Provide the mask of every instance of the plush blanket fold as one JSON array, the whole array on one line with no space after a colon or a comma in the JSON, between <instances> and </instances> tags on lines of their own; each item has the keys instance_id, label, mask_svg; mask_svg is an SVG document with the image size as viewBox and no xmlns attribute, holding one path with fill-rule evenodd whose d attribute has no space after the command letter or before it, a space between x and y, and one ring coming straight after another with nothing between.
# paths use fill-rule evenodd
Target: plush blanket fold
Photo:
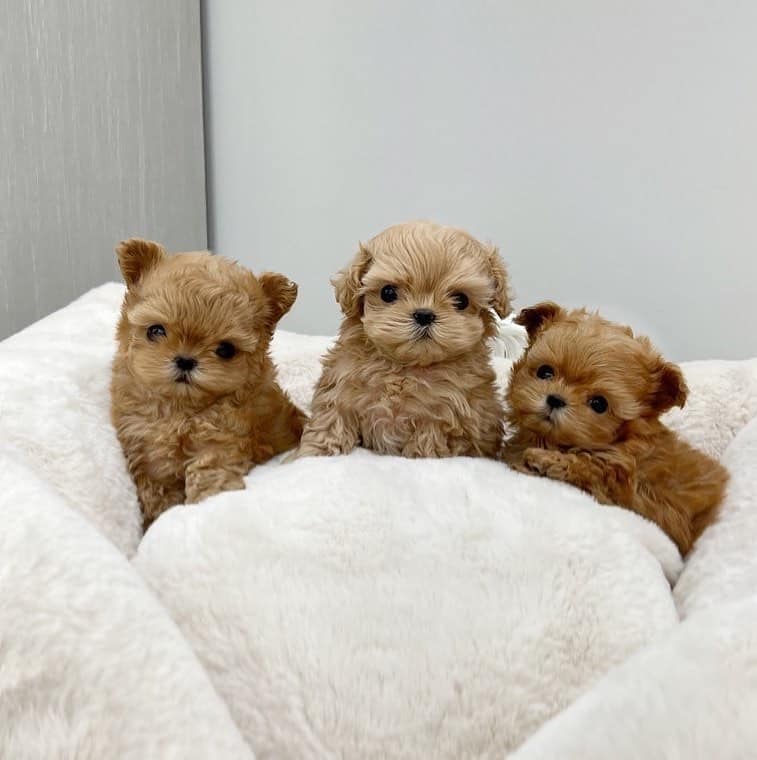
<instances>
[{"instance_id":1,"label":"plush blanket fold","mask_svg":"<svg viewBox=\"0 0 757 760\"><path fill-rule=\"evenodd\" d=\"M678 620L665 571L675 578L680 561L673 545L656 527L621 509L600 507L579 491L513 473L501 464L483 460L412 461L360 452L349 456L259 467L247 478L247 490L222 494L200 505L172 509L153 526L140 546L135 565L180 626L258 757L464 758L501 756L585 690L610 667L676 626Z\"/></svg>"},{"instance_id":2,"label":"plush blanket fold","mask_svg":"<svg viewBox=\"0 0 757 760\"><path fill-rule=\"evenodd\" d=\"M178 760L217 758L240 760L253 757L179 630L120 553L19 460L17 453L0 449L0 513L3 527L0 537L0 755L8 760L71 759L81 760L171 758Z\"/></svg>"}]
</instances>

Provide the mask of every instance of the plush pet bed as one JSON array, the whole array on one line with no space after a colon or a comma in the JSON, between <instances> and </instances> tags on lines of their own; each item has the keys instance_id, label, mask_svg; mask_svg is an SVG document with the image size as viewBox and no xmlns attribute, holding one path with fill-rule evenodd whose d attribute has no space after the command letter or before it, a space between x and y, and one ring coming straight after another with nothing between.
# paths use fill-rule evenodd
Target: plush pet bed
<instances>
[{"instance_id":1,"label":"plush pet bed","mask_svg":"<svg viewBox=\"0 0 757 760\"><path fill-rule=\"evenodd\" d=\"M745 757L757 743L757 559L757 361L684 364L691 402L666 420L693 443L722 459L734 475L720 521L706 532L684 565L670 540L655 525L619 508L603 507L568 486L514 473L498 463L476 459L406 460L359 451L346 457L268 463L246 477L247 488L163 514L142 541L137 501L108 417L108 372L122 287L108 284L0 344L0 499L5 528L0 535L0 757L174 757L537 758ZM306 409L328 339L279 332L273 345L282 383ZM506 382L509 362L495 357L500 380Z\"/></svg>"}]
</instances>

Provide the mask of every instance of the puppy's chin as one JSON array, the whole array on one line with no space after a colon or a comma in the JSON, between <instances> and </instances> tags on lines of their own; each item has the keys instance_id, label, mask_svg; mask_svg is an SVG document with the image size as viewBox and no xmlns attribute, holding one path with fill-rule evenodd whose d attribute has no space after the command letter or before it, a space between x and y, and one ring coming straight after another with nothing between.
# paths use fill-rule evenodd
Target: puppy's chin
<instances>
[{"instance_id":1,"label":"puppy's chin","mask_svg":"<svg viewBox=\"0 0 757 760\"><path fill-rule=\"evenodd\" d=\"M563 417L561 418L556 415L548 416L544 411L534 412L525 412L518 410L517 414L518 424L520 428L529 432L549 445L558 446L570 446L576 444L576 431L572 429Z\"/></svg>"},{"instance_id":2,"label":"puppy's chin","mask_svg":"<svg viewBox=\"0 0 757 760\"><path fill-rule=\"evenodd\" d=\"M375 343L381 352L394 361L404 365L425 367L444 360L448 358L444 348L429 338L411 339L404 343L395 344Z\"/></svg>"},{"instance_id":3,"label":"puppy's chin","mask_svg":"<svg viewBox=\"0 0 757 760\"><path fill-rule=\"evenodd\" d=\"M482 341L483 329L470 331L452 330L441 324L422 329L411 325L407 326L372 320L364 320L363 329L366 336L380 352L392 360L402 365L424 367L441 362L455 359L470 352Z\"/></svg>"}]
</instances>

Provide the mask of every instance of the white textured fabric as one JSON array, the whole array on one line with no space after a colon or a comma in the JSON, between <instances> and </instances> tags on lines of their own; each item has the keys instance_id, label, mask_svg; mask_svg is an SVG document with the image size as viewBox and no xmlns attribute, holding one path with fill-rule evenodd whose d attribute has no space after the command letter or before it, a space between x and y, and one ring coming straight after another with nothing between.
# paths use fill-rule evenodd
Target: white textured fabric
<instances>
[{"instance_id":1,"label":"white textured fabric","mask_svg":"<svg viewBox=\"0 0 757 760\"><path fill-rule=\"evenodd\" d=\"M557 717L548 723L512 756L512 760L747 760L755 757L757 740L757 594L693 615L671 632L608 673L595 687Z\"/></svg>"},{"instance_id":2,"label":"white textured fabric","mask_svg":"<svg viewBox=\"0 0 757 760\"><path fill-rule=\"evenodd\" d=\"M727 449L723 461L732 474L719 520L704 533L687 559L687 565L675 589L675 598L683 618L694 612L757 593L757 419L754 419L741 431Z\"/></svg>"},{"instance_id":3,"label":"white textured fabric","mask_svg":"<svg viewBox=\"0 0 757 760\"><path fill-rule=\"evenodd\" d=\"M0 758L11 760L82 760L172 758L178 760L241 759L253 757L186 641L125 558L85 520L63 504L61 498L20 461L17 454L5 448L0 451L0 679Z\"/></svg>"},{"instance_id":4,"label":"white textured fabric","mask_svg":"<svg viewBox=\"0 0 757 760\"><path fill-rule=\"evenodd\" d=\"M120 549L128 555L133 554L141 536L141 519L135 490L126 468L125 461L109 418L110 365L115 349L115 326L124 288L114 283L96 288L71 304L0 343L0 441L10 444L23 453L31 468L63 497L63 502L79 511Z\"/></svg>"},{"instance_id":5,"label":"white textured fabric","mask_svg":"<svg viewBox=\"0 0 757 760\"><path fill-rule=\"evenodd\" d=\"M728 446L742 428L757 415L757 359L743 361L714 360L689 362L681 364L690 393L684 409L673 409L663 417L666 424L684 436L690 443L720 460Z\"/></svg>"},{"instance_id":6,"label":"white textured fabric","mask_svg":"<svg viewBox=\"0 0 757 760\"><path fill-rule=\"evenodd\" d=\"M121 285L101 287L0 345L0 497L6 525L0 543L0 757L244 757L247 751L185 643L190 643L243 734L260 757L499 757L547 723L522 750L524 757L615 757L614 731L631 757L658 740L671 757L692 757L690 724L731 729L731 748L754 746L735 713L751 699L754 614L747 603L722 606L755 591L757 421L757 362L698 362L682 365L692 392L686 408L669 414L666 421L696 445L723 459L734 473L721 522L706 532L675 587L675 600L687 623L679 626L671 588L681 568L676 549L656 527L625 510L601 507L573 488L513 473L497 463L477 460L407 461L359 451L348 457L268 464L249 474L247 491L219 495L199 505L171 510L154 525L133 561L185 635L181 637L130 566L92 527L131 557L140 539L138 503L108 416L108 383ZM278 332L272 344L282 383L306 410L330 339ZM623 734L623 700L640 702L646 692L657 715L637 709ZM494 355L500 388L506 384L515 345ZM735 637L739 678L721 654L730 634ZM595 731L597 754L581 754L581 733ZM712 704L722 694L731 722Z\"/></svg>"},{"instance_id":7,"label":"white textured fabric","mask_svg":"<svg viewBox=\"0 0 757 760\"><path fill-rule=\"evenodd\" d=\"M247 490L220 494L199 505L171 509L149 530L134 561L191 643L250 744L260 758L334 756L369 758L451 758L495 756L508 750L570 702L608 668L678 623L661 559L674 576L680 559L671 542L654 526L618 508L602 508L577 490L512 472L499 463L477 459L407 460L359 451L347 457L303 460L257 468L247 479Z\"/></svg>"}]
</instances>

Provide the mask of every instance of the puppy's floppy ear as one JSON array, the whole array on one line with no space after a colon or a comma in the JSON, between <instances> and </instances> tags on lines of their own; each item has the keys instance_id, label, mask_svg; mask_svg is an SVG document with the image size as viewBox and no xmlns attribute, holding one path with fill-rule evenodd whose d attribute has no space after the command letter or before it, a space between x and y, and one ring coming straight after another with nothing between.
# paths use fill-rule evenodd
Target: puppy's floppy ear
<instances>
[{"instance_id":1,"label":"puppy's floppy ear","mask_svg":"<svg viewBox=\"0 0 757 760\"><path fill-rule=\"evenodd\" d=\"M494 284L494 293L492 297L491 305L500 318L506 317L511 312L511 307L509 293L509 282L506 268L497 248L492 246L486 249L486 256L491 278Z\"/></svg>"},{"instance_id":2,"label":"puppy's floppy ear","mask_svg":"<svg viewBox=\"0 0 757 760\"><path fill-rule=\"evenodd\" d=\"M372 262L372 254L360 243L359 250L347 268L340 270L331 280L335 290L336 299L343 313L347 316L356 316L360 314L362 308L360 290L362 286L362 280Z\"/></svg>"},{"instance_id":3,"label":"puppy's floppy ear","mask_svg":"<svg viewBox=\"0 0 757 760\"><path fill-rule=\"evenodd\" d=\"M526 328L529 340L532 343L537 334L549 324L564 314L563 309L557 304L551 301L544 301L533 306L522 309L519 314L515 317L514 322Z\"/></svg>"},{"instance_id":4,"label":"puppy's floppy ear","mask_svg":"<svg viewBox=\"0 0 757 760\"><path fill-rule=\"evenodd\" d=\"M281 318L289 311L296 299L298 291L298 285L281 274L267 272L260 275L258 280L266 296L267 303L266 326L272 331Z\"/></svg>"},{"instance_id":5,"label":"puppy's floppy ear","mask_svg":"<svg viewBox=\"0 0 757 760\"><path fill-rule=\"evenodd\" d=\"M683 408L688 396L688 389L681 369L675 364L666 361L658 356L652 369L652 390L648 399L649 408L656 414L661 414L676 406Z\"/></svg>"},{"instance_id":6,"label":"puppy's floppy ear","mask_svg":"<svg viewBox=\"0 0 757 760\"><path fill-rule=\"evenodd\" d=\"M115 250L118 258L119 266L128 289L135 287L146 273L161 263L167 255L166 250L159 244L155 242L137 238L133 238L119 243Z\"/></svg>"}]
</instances>

